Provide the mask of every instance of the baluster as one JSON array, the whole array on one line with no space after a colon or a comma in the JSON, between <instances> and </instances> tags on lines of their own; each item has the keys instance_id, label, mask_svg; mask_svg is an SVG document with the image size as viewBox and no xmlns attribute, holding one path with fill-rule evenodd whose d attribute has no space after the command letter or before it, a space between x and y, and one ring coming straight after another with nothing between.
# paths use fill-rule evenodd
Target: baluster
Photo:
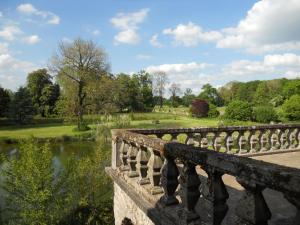
<instances>
[{"instance_id":1,"label":"baluster","mask_svg":"<svg viewBox=\"0 0 300 225\"><path fill-rule=\"evenodd\" d=\"M219 152L222 146L222 141L220 135L220 133L215 133L215 135L212 140L213 150L214 148L214 150Z\"/></svg>"},{"instance_id":2,"label":"baluster","mask_svg":"<svg viewBox=\"0 0 300 225\"><path fill-rule=\"evenodd\" d=\"M297 196L292 196L288 194L286 194L285 197L290 203L296 207L297 211L296 210L296 214L292 220L289 224L292 225L300 225L300 196L296 197Z\"/></svg>"},{"instance_id":3,"label":"baluster","mask_svg":"<svg viewBox=\"0 0 300 225\"><path fill-rule=\"evenodd\" d=\"M112 131L112 159L111 161L113 170L114 169L116 169L120 167L122 163L121 160L120 156L121 152L122 142L123 144L122 140L117 137L113 130Z\"/></svg>"},{"instance_id":4,"label":"baluster","mask_svg":"<svg viewBox=\"0 0 300 225\"><path fill-rule=\"evenodd\" d=\"M232 150L234 143L233 136L232 138L232 134L230 131L226 137L225 141L227 142L225 142L226 146L226 152L230 154L233 154Z\"/></svg>"},{"instance_id":5,"label":"baluster","mask_svg":"<svg viewBox=\"0 0 300 225\"><path fill-rule=\"evenodd\" d=\"M241 178L237 178L237 180L245 189L244 193L242 197L238 203L236 209L236 213L238 218L235 225L247 224L245 225L268 225L268 221L271 217L271 213L269 209L262 193L264 187L261 186L251 181Z\"/></svg>"},{"instance_id":6,"label":"baluster","mask_svg":"<svg viewBox=\"0 0 300 225\"><path fill-rule=\"evenodd\" d=\"M262 131L261 130L260 141L260 146L261 144L260 149L260 151L263 152L268 150L267 146L268 142L268 137L266 131L266 130Z\"/></svg>"},{"instance_id":7,"label":"baluster","mask_svg":"<svg viewBox=\"0 0 300 225\"><path fill-rule=\"evenodd\" d=\"M278 138L278 134L276 134L276 131L272 131L274 132L271 136L271 150L275 150L278 149L278 141L279 143Z\"/></svg>"},{"instance_id":8,"label":"baluster","mask_svg":"<svg viewBox=\"0 0 300 225\"><path fill-rule=\"evenodd\" d=\"M171 134L171 141L174 142L179 142L177 139L178 134L173 134L175 133Z\"/></svg>"},{"instance_id":9,"label":"baluster","mask_svg":"<svg viewBox=\"0 0 300 225\"><path fill-rule=\"evenodd\" d=\"M208 144L207 133L203 133L203 137L201 134L202 138L201 136L201 142L200 145L201 143L201 148L208 148Z\"/></svg>"},{"instance_id":10,"label":"baluster","mask_svg":"<svg viewBox=\"0 0 300 225\"><path fill-rule=\"evenodd\" d=\"M163 139L161 138L165 135L163 134L156 134L156 137L160 139Z\"/></svg>"},{"instance_id":11,"label":"baluster","mask_svg":"<svg viewBox=\"0 0 300 225\"><path fill-rule=\"evenodd\" d=\"M163 162L159 152L154 150L151 148L149 148L151 155L150 157L147 165L148 167L147 175L150 181L151 185L149 192L154 195L155 194L163 193L162 192L162 190L160 186L159 187L161 174L161 169Z\"/></svg>"},{"instance_id":12,"label":"baluster","mask_svg":"<svg viewBox=\"0 0 300 225\"><path fill-rule=\"evenodd\" d=\"M193 135L194 146L197 147L201 146L200 145L201 139L201 135L197 133Z\"/></svg>"},{"instance_id":13,"label":"baluster","mask_svg":"<svg viewBox=\"0 0 300 225\"><path fill-rule=\"evenodd\" d=\"M128 150L128 161L127 159L129 166L129 171L128 176L132 178L133 177L137 177L139 175L137 171L136 170L136 166L137 162L136 158L137 154L137 148L134 143L130 143L130 146Z\"/></svg>"},{"instance_id":14,"label":"baluster","mask_svg":"<svg viewBox=\"0 0 300 225\"><path fill-rule=\"evenodd\" d=\"M298 144L298 146L296 147L300 148L300 129L298 127L298 135L296 136Z\"/></svg>"},{"instance_id":15,"label":"baluster","mask_svg":"<svg viewBox=\"0 0 300 225\"><path fill-rule=\"evenodd\" d=\"M216 225L220 225L225 217L228 210L228 205L226 204L227 198L228 200L229 195L222 179L222 177L223 173L214 169L215 168L208 166L203 167L203 168L206 172L208 174L207 183L207 187L204 186L203 193L204 198L208 201L209 205L208 210L209 214L211 211L210 217L212 221L210 224ZM205 189L209 189L207 190L205 192Z\"/></svg>"},{"instance_id":16,"label":"baluster","mask_svg":"<svg viewBox=\"0 0 300 225\"><path fill-rule=\"evenodd\" d=\"M179 183L178 180L179 172L176 164L173 158L169 157L166 157L162 170L161 183L162 187L164 191L164 195L161 198L162 203L166 206L177 204L179 203L179 202L175 195L175 192L177 188Z\"/></svg>"},{"instance_id":17,"label":"baluster","mask_svg":"<svg viewBox=\"0 0 300 225\"><path fill-rule=\"evenodd\" d=\"M256 147L257 149L258 140L257 135L256 137L255 131L252 131L250 134L250 153L255 153L257 152Z\"/></svg>"},{"instance_id":18,"label":"baluster","mask_svg":"<svg viewBox=\"0 0 300 225\"><path fill-rule=\"evenodd\" d=\"M148 167L147 165L148 161L148 157L147 148L143 146L139 146L137 155L136 160L137 158L137 164L136 166L139 174L139 178L138 182L141 186L142 185L150 183L149 178L147 178L147 173Z\"/></svg>"},{"instance_id":19,"label":"baluster","mask_svg":"<svg viewBox=\"0 0 300 225\"><path fill-rule=\"evenodd\" d=\"M126 141L122 141L122 143L120 149L120 153L121 165L120 169L121 171L125 171L129 170L127 159L128 159L127 153L128 151L129 145Z\"/></svg>"},{"instance_id":20,"label":"baluster","mask_svg":"<svg viewBox=\"0 0 300 225\"><path fill-rule=\"evenodd\" d=\"M195 142L194 141L193 135L194 134L191 133L187 134L187 138L185 142L185 144L194 146Z\"/></svg>"},{"instance_id":21,"label":"baluster","mask_svg":"<svg viewBox=\"0 0 300 225\"><path fill-rule=\"evenodd\" d=\"M280 132L280 149L286 149L287 143L287 136L284 130Z\"/></svg>"},{"instance_id":22,"label":"baluster","mask_svg":"<svg viewBox=\"0 0 300 225\"><path fill-rule=\"evenodd\" d=\"M182 200L184 207L185 213L182 217L184 221L188 224L191 222L194 222L199 221L200 217L195 211L195 207L199 199L200 195L199 187L201 182L195 168L194 164L188 162L184 162L183 170L183 174L180 177L180 181L182 192Z\"/></svg>"},{"instance_id":23,"label":"baluster","mask_svg":"<svg viewBox=\"0 0 300 225\"><path fill-rule=\"evenodd\" d=\"M243 133L239 134L238 142L239 146L239 154L242 154L247 153L246 147L247 141L246 137L245 136L245 132L241 132Z\"/></svg>"},{"instance_id":24,"label":"baluster","mask_svg":"<svg viewBox=\"0 0 300 225\"><path fill-rule=\"evenodd\" d=\"M291 129L287 129L286 134L286 140L287 138L285 148L288 149L289 149L291 144L290 139L291 138L289 138L291 133L292 133Z\"/></svg>"},{"instance_id":25,"label":"baluster","mask_svg":"<svg viewBox=\"0 0 300 225\"><path fill-rule=\"evenodd\" d=\"M290 132L289 139L289 144L290 142L289 148L293 149L297 147L296 137L297 133L297 132L296 128L295 130Z\"/></svg>"}]
</instances>

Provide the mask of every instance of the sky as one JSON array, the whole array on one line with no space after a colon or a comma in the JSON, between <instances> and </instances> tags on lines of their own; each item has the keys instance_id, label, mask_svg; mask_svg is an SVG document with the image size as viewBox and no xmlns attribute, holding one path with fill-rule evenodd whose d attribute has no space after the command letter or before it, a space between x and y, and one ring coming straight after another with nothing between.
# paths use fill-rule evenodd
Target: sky
<instances>
[{"instance_id":1,"label":"sky","mask_svg":"<svg viewBox=\"0 0 300 225\"><path fill-rule=\"evenodd\" d=\"M96 42L98 46L106 51L111 67L111 72L115 74L122 72L131 74L143 69L151 73L163 70L168 76L169 84L178 83L183 91L187 88L191 88L196 95L204 84L209 83L217 88L231 81L263 80L286 77L290 79L300 77L300 0L228 0L224 1L216 0L92 0L53 0L49 1L35 0L22 1L14 0L0 0L0 86L14 90L20 86L26 84L26 76L31 71L49 66L52 56L57 50L59 41L70 42L79 37Z\"/></svg>"}]
</instances>

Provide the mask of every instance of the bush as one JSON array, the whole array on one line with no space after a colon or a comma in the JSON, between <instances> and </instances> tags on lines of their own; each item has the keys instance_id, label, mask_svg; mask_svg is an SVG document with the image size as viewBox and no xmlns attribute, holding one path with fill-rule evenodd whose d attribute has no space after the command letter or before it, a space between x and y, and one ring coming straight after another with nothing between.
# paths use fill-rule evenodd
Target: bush
<instances>
[{"instance_id":1,"label":"bush","mask_svg":"<svg viewBox=\"0 0 300 225\"><path fill-rule=\"evenodd\" d=\"M259 106L254 108L253 112L255 120L255 121L263 123L268 123L272 121L277 121L278 119L277 113L276 112L274 108L275 107L269 106Z\"/></svg>"},{"instance_id":2,"label":"bush","mask_svg":"<svg viewBox=\"0 0 300 225\"><path fill-rule=\"evenodd\" d=\"M285 101L282 107L283 115L290 120L300 120L300 95L294 95Z\"/></svg>"},{"instance_id":3,"label":"bush","mask_svg":"<svg viewBox=\"0 0 300 225\"><path fill-rule=\"evenodd\" d=\"M201 117L206 117L208 116L209 108L209 104L204 100L199 99L195 99L194 101L193 99L191 106L191 110L192 116Z\"/></svg>"},{"instance_id":4,"label":"bush","mask_svg":"<svg viewBox=\"0 0 300 225\"><path fill-rule=\"evenodd\" d=\"M217 108L218 107L213 104L209 104L209 108L208 117L213 118L215 118L219 116L220 114L220 113Z\"/></svg>"},{"instance_id":5,"label":"bush","mask_svg":"<svg viewBox=\"0 0 300 225\"><path fill-rule=\"evenodd\" d=\"M236 100L231 102L230 102L228 106L226 107L224 116L226 119L233 120L247 121L252 119L252 109L251 105L247 102Z\"/></svg>"}]
</instances>

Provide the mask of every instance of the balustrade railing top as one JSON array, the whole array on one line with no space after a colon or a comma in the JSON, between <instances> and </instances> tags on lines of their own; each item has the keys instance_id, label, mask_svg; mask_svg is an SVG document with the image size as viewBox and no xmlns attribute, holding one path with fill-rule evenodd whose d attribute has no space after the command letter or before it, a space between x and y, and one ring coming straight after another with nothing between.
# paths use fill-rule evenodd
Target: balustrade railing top
<instances>
[{"instance_id":1,"label":"balustrade railing top","mask_svg":"<svg viewBox=\"0 0 300 225\"><path fill-rule=\"evenodd\" d=\"M274 125L270 126L215 128L180 129L144 130L112 130L113 142L112 169L125 174L130 178L138 177L138 184L142 187L146 184L149 195L162 194L160 203L165 206L183 204L185 213L182 220L187 224L201 220L195 209L201 194L208 201L212 203L213 225L221 224L228 210L227 200L229 196L222 178L224 174L233 175L246 191L236 207L237 224L267 224L271 217L271 213L262 193L265 188L273 189L282 193L290 203L297 208L297 214L289 224L300 224L300 170L243 157L237 155L220 153L194 144L189 145L172 141L167 141L160 138L146 135L161 134L181 133L218 132L228 132L245 131L250 132L248 139L253 141L252 134L259 136L262 143L260 130L277 130L279 139L280 145L299 147L299 125ZM207 181L208 193L199 193L203 190L197 171L198 166L207 173ZM268 133L271 141L274 133ZM177 191L180 186L181 197ZM217 137L213 137L213 146ZM270 148L275 145L268 142ZM291 140L291 132L295 138ZM286 139L282 138L285 133ZM195 136L188 136L189 139ZM268 147L261 144L261 147Z\"/></svg>"}]
</instances>

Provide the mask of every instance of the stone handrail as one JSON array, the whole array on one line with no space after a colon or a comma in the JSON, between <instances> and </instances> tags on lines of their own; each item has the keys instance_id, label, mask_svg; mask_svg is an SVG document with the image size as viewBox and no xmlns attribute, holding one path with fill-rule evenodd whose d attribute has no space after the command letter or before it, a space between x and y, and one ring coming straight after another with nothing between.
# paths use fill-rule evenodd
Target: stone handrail
<instances>
[{"instance_id":1,"label":"stone handrail","mask_svg":"<svg viewBox=\"0 0 300 225\"><path fill-rule=\"evenodd\" d=\"M292 151L296 149L300 149L300 124L279 124L275 125L242 126L216 127L187 128L173 129L151 129L147 130L143 129L135 130L131 131L146 135L153 135L159 138L162 138L168 134L170 140L175 141L179 141L181 134L183 137L183 143L197 147L212 149L216 151L237 154L266 154L284 151Z\"/></svg>"},{"instance_id":2,"label":"stone handrail","mask_svg":"<svg viewBox=\"0 0 300 225\"><path fill-rule=\"evenodd\" d=\"M300 170L273 164L244 157L237 155L221 153L204 148L173 142L168 142L161 139L149 136L146 130L112 130L113 144L112 168L121 172L130 178L138 177L138 184L142 187L147 185L147 190L151 195L162 194L160 202L164 207L168 207L172 205L183 204L185 213L182 216L180 224L198 224L200 220L200 216L196 212L195 208L201 194L212 204L213 225L221 224L228 210L228 206L226 202L229 197L226 187L222 179L223 174L228 174L234 176L238 182L244 187L245 191L241 200L236 207L237 224L245 224L254 225L267 224L271 217L271 213L262 193L265 188L269 188L281 192L289 202L297 208L297 214L289 224L300 224ZM207 178L208 194L200 193L200 180L197 171L198 166L207 173ZM181 194L180 198L176 195L180 184Z\"/></svg>"}]
</instances>

